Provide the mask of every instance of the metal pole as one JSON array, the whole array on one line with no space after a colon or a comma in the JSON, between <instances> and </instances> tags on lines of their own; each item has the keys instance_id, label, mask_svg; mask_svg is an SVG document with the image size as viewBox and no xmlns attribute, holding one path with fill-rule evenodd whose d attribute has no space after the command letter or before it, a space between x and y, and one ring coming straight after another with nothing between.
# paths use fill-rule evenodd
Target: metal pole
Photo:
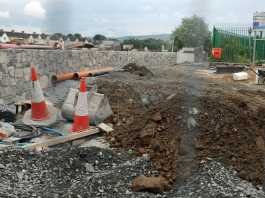
<instances>
[{"instance_id":1,"label":"metal pole","mask_svg":"<svg viewBox=\"0 0 265 198\"><path fill-rule=\"evenodd\" d=\"M252 58L252 49L251 38L252 30L250 27L248 31L249 35L249 58L251 64Z\"/></svg>"},{"instance_id":2,"label":"metal pole","mask_svg":"<svg viewBox=\"0 0 265 198\"><path fill-rule=\"evenodd\" d=\"M252 63L254 67L256 60L256 31L254 31L254 40L253 53L253 63Z\"/></svg>"}]
</instances>

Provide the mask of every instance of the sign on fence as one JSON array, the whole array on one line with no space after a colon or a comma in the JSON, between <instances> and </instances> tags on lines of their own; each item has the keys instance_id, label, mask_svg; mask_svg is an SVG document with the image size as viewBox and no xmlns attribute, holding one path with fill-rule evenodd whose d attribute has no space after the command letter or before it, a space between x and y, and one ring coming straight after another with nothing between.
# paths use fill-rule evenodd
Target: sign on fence
<instances>
[{"instance_id":1,"label":"sign on fence","mask_svg":"<svg viewBox=\"0 0 265 198\"><path fill-rule=\"evenodd\" d=\"M265 12L257 12L254 14L253 21L253 29L256 30L265 30Z\"/></svg>"}]
</instances>

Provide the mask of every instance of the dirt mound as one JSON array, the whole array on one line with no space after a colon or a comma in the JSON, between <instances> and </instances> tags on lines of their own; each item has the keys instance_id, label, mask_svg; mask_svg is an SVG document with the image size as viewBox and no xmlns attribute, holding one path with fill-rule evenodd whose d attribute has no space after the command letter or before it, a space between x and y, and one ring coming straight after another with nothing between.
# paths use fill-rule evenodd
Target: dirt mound
<instances>
[{"instance_id":1,"label":"dirt mound","mask_svg":"<svg viewBox=\"0 0 265 198\"><path fill-rule=\"evenodd\" d=\"M255 184L263 184L265 171L264 162L265 158L265 145L264 141L265 135L264 133L265 129L264 122L265 124L265 109L261 108L257 111L252 109L244 102L239 98L228 96L230 97L205 97L201 98L201 102L202 110L198 117L200 134L198 138L198 143L197 147L199 151L198 158L211 157L219 160L223 162L227 165L232 165L238 172L239 176Z\"/></svg>"},{"instance_id":2,"label":"dirt mound","mask_svg":"<svg viewBox=\"0 0 265 198\"><path fill-rule=\"evenodd\" d=\"M149 153L152 161L155 167L160 173L164 177L168 180L170 185L173 184L176 178L178 151L179 144L182 128L184 125L182 117L176 116L177 111L180 115L184 110L180 104L182 100L181 94L169 100L165 100L149 110L145 110L141 105L136 105L122 106L126 103L120 103L119 111L117 111L117 99L124 96L125 101L129 101L123 89L123 94L116 94L117 98L113 99L115 98L113 92L110 98L110 102L114 108L114 116L113 118L115 131L107 137L114 147L122 147L129 150L132 149L138 154ZM119 122L114 121L120 116ZM133 93L132 89L129 94ZM117 87L116 90L120 90Z\"/></svg>"},{"instance_id":3,"label":"dirt mound","mask_svg":"<svg viewBox=\"0 0 265 198\"><path fill-rule=\"evenodd\" d=\"M108 98L112 109L114 114L113 115L110 119L105 122L110 121L114 123L115 125L120 127L125 129L126 130L128 125L132 123L136 123L141 121L137 118L144 113L145 109L140 96L131 86L120 81L113 82L113 81L106 80L102 81L98 81L98 87L99 93L101 93L105 94ZM122 138L126 138L125 136Z\"/></svg>"},{"instance_id":4,"label":"dirt mound","mask_svg":"<svg viewBox=\"0 0 265 198\"><path fill-rule=\"evenodd\" d=\"M190 120L190 107L186 100L192 98L186 93L180 92L170 99L164 99L159 103L146 111L142 105L139 95L131 87L120 84L116 84L112 92L110 90L110 102L113 106L114 114L112 121L114 124L115 131L107 137L114 147L122 147L126 149L133 149L137 154L149 153L153 164L160 174L168 180L170 185L180 179L184 180L202 159L209 157L219 160L229 166L233 166L237 170L240 177L249 181L255 184L263 184L265 171L264 162L265 158L265 136L264 132L265 114L265 109L261 108L257 111L249 106L241 99L232 95L227 96L223 93L213 94L210 93L205 96L195 97L198 110L194 115L195 121ZM189 127L190 123L195 125L197 135L191 134ZM191 156L188 152L193 152ZM195 151L188 151L192 149Z\"/></svg>"},{"instance_id":5,"label":"dirt mound","mask_svg":"<svg viewBox=\"0 0 265 198\"><path fill-rule=\"evenodd\" d=\"M129 72L136 75L148 77L152 77L154 75L150 70L143 66L137 66L136 63L130 63L126 65L123 68L124 71Z\"/></svg>"}]
</instances>

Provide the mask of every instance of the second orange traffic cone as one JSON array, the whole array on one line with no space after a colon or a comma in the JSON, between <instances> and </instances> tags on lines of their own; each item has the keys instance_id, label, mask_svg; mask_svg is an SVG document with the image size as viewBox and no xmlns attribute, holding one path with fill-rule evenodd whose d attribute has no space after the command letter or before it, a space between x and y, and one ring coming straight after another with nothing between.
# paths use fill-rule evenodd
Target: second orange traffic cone
<instances>
[{"instance_id":1,"label":"second orange traffic cone","mask_svg":"<svg viewBox=\"0 0 265 198\"><path fill-rule=\"evenodd\" d=\"M86 83L85 78L82 78L80 81L80 89L77 102L75 109L74 118L74 122L72 128L72 132L81 132L87 129L89 129L89 121L88 110L87 91Z\"/></svg>"}]
</instances>

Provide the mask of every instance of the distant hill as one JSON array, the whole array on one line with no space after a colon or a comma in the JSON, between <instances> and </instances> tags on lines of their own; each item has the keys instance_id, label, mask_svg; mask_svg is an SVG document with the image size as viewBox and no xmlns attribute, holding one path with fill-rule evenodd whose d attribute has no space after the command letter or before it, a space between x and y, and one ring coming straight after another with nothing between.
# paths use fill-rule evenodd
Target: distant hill
<instances>
[{"instance_id":1,"label":"distant hill","mask_svg":"<svg viewBox=\"0 0 265 198\"><path fill-rule=\"evenodd\" d=\"M156 39L160 39L166 41L170 40L170 36L172 35L168 34L159 34L157 35L151 35L135 36L127 36L116 38L117 39L120 41L123 41L129 39L138 39L142 40L151 38Z\"/></svg>"}]
</instances>

